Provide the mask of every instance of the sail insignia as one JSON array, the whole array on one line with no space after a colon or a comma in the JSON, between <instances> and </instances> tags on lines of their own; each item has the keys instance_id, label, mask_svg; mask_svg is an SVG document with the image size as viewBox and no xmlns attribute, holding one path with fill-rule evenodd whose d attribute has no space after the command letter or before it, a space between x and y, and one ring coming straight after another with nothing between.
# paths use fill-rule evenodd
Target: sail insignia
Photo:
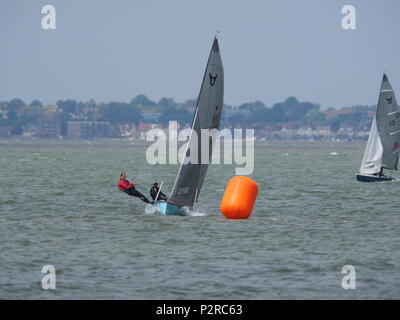
<instances>
[{"instance_id":1,"label":"sail insignia","mask_svg":"<svg viewBox=\"0 0 400 320\"><path fill-rule=\"evenodd\" d=\"M218 74L212 75L210 72L209 76L210 80L210 85L213 86L215 85L216 80L218 76Z\"/></svg>"}]
</instances>

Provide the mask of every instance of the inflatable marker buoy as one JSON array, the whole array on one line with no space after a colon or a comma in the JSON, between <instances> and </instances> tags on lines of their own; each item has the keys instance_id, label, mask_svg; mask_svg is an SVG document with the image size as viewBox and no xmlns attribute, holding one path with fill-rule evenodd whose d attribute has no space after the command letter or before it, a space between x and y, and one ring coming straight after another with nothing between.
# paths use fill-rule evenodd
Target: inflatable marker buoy
<instances>
[{"instance_id":1,"label":"inflatable marker buoy","mask_svg":"<svg viewBox=\"0 0 400 320\"><path fill-rule=\"evenodd\" d=\"M243 176L235 176L228 182L223 198L221 202L220 211L226 218L231 219L245 219L249 218L254 206L258 192L258 186L255 181L247 177Z\"/></svg>"}]
</instances>

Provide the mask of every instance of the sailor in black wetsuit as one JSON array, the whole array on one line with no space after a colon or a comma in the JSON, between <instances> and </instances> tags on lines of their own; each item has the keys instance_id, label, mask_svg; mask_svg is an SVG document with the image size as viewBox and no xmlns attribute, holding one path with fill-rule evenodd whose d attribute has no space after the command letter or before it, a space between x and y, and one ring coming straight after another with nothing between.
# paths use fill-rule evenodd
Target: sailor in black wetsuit
<instances>
[{"instance_id":1,"label":"sailor in black wetsuit","mask_svg":"<svg viewBox=\"0 0 400 320\"><path fill-rule=\"evenodd\" d=\"M147 203L150 203L150 201L142 194L138 191L136 190L135 186L137 183L137 181L133 181L133 183L131 183L126 179L126 175L125 173L121 173L119 182L118 183L118 188L122 191L128 194L128 195L140 198L141 200Z\"/></svg>"},{"instance_id":2,"label":"sailor in black wetsuit","mask_svg":"<svg viewBox=\"0 0 400 320\"><path fill-rule=\"evenodd\" d=\"M166 196L161 191L159 192L159 189L158 183L155 181L153 181L152 186L150 190L150 194L154 202L159 200L166 201L168 200ZM156 200L157 195L158 191L159 193L157 199Z\"/></svg>"}]
</instances>

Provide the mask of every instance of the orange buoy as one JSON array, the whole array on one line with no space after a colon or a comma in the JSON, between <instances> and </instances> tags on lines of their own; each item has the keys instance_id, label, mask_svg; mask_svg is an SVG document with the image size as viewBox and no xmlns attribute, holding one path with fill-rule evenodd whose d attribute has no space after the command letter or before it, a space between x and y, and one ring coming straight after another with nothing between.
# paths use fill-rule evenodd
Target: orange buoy
<instances>
[{"instance_id":1,"label":"orange buoy","mask_svg":"<svg viewBox=\"0 0 400 320\"><path fill-rule=\"evenodd\" d=\"M250 215L253 209L256 199L258 192L258 186L255 181L245 176L235 176L228 182L223 198L221 202L220 209L221 213L228 219L247 219Z\"/></svg>"}]
</instances>

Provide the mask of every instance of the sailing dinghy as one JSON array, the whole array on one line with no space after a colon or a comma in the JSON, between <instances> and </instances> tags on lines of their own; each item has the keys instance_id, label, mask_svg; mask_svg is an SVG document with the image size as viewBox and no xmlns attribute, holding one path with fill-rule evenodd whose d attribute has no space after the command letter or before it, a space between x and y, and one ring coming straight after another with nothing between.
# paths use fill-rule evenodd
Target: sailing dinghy
<instances>
[{"instance_id":1,"label":"sailing dinghy","mask_svg":"<svg viewBox=\"0 0 400 320\"><path fill-rule=\"evenodd\" d=\"M393 170L397 170L400 148L400 111L396 101L395 95L386 73L383 76L378 103L376 115L374 117L368 141L365 150L361 165L359 174L357 174L357 180L364 182L374 182L395 180L394 178L383 175L383 169Z\"/></svg>"},{"instance_id":2,"label":"sailing dinghy","mask_svg":"<svg viewBox=\"0 0 400 320\"><path fill-rule=\"evenodd\" d=\"M223 103L224 83L224 74L220 50L217 38L214 38L212 47L207 64L203 79L195 110L184 160L181 165L176 179L170 200L167 202L158 201L155 205L160 213L168 215L181 215L186 213L185 208L193 209L194 204L198 199L210 161L207 163L201 163L201 155L202 151L201 140L201 130L206 129L210 130L215 129L219 129ZM208 148L209 160L211 159L214 139L210 139L208 145L202 148ZM191 152L197 155L198 161L190 161L190 156ZM197 139L193 137L194 131L197 135Z\"/></svg>"}]
</instances>

